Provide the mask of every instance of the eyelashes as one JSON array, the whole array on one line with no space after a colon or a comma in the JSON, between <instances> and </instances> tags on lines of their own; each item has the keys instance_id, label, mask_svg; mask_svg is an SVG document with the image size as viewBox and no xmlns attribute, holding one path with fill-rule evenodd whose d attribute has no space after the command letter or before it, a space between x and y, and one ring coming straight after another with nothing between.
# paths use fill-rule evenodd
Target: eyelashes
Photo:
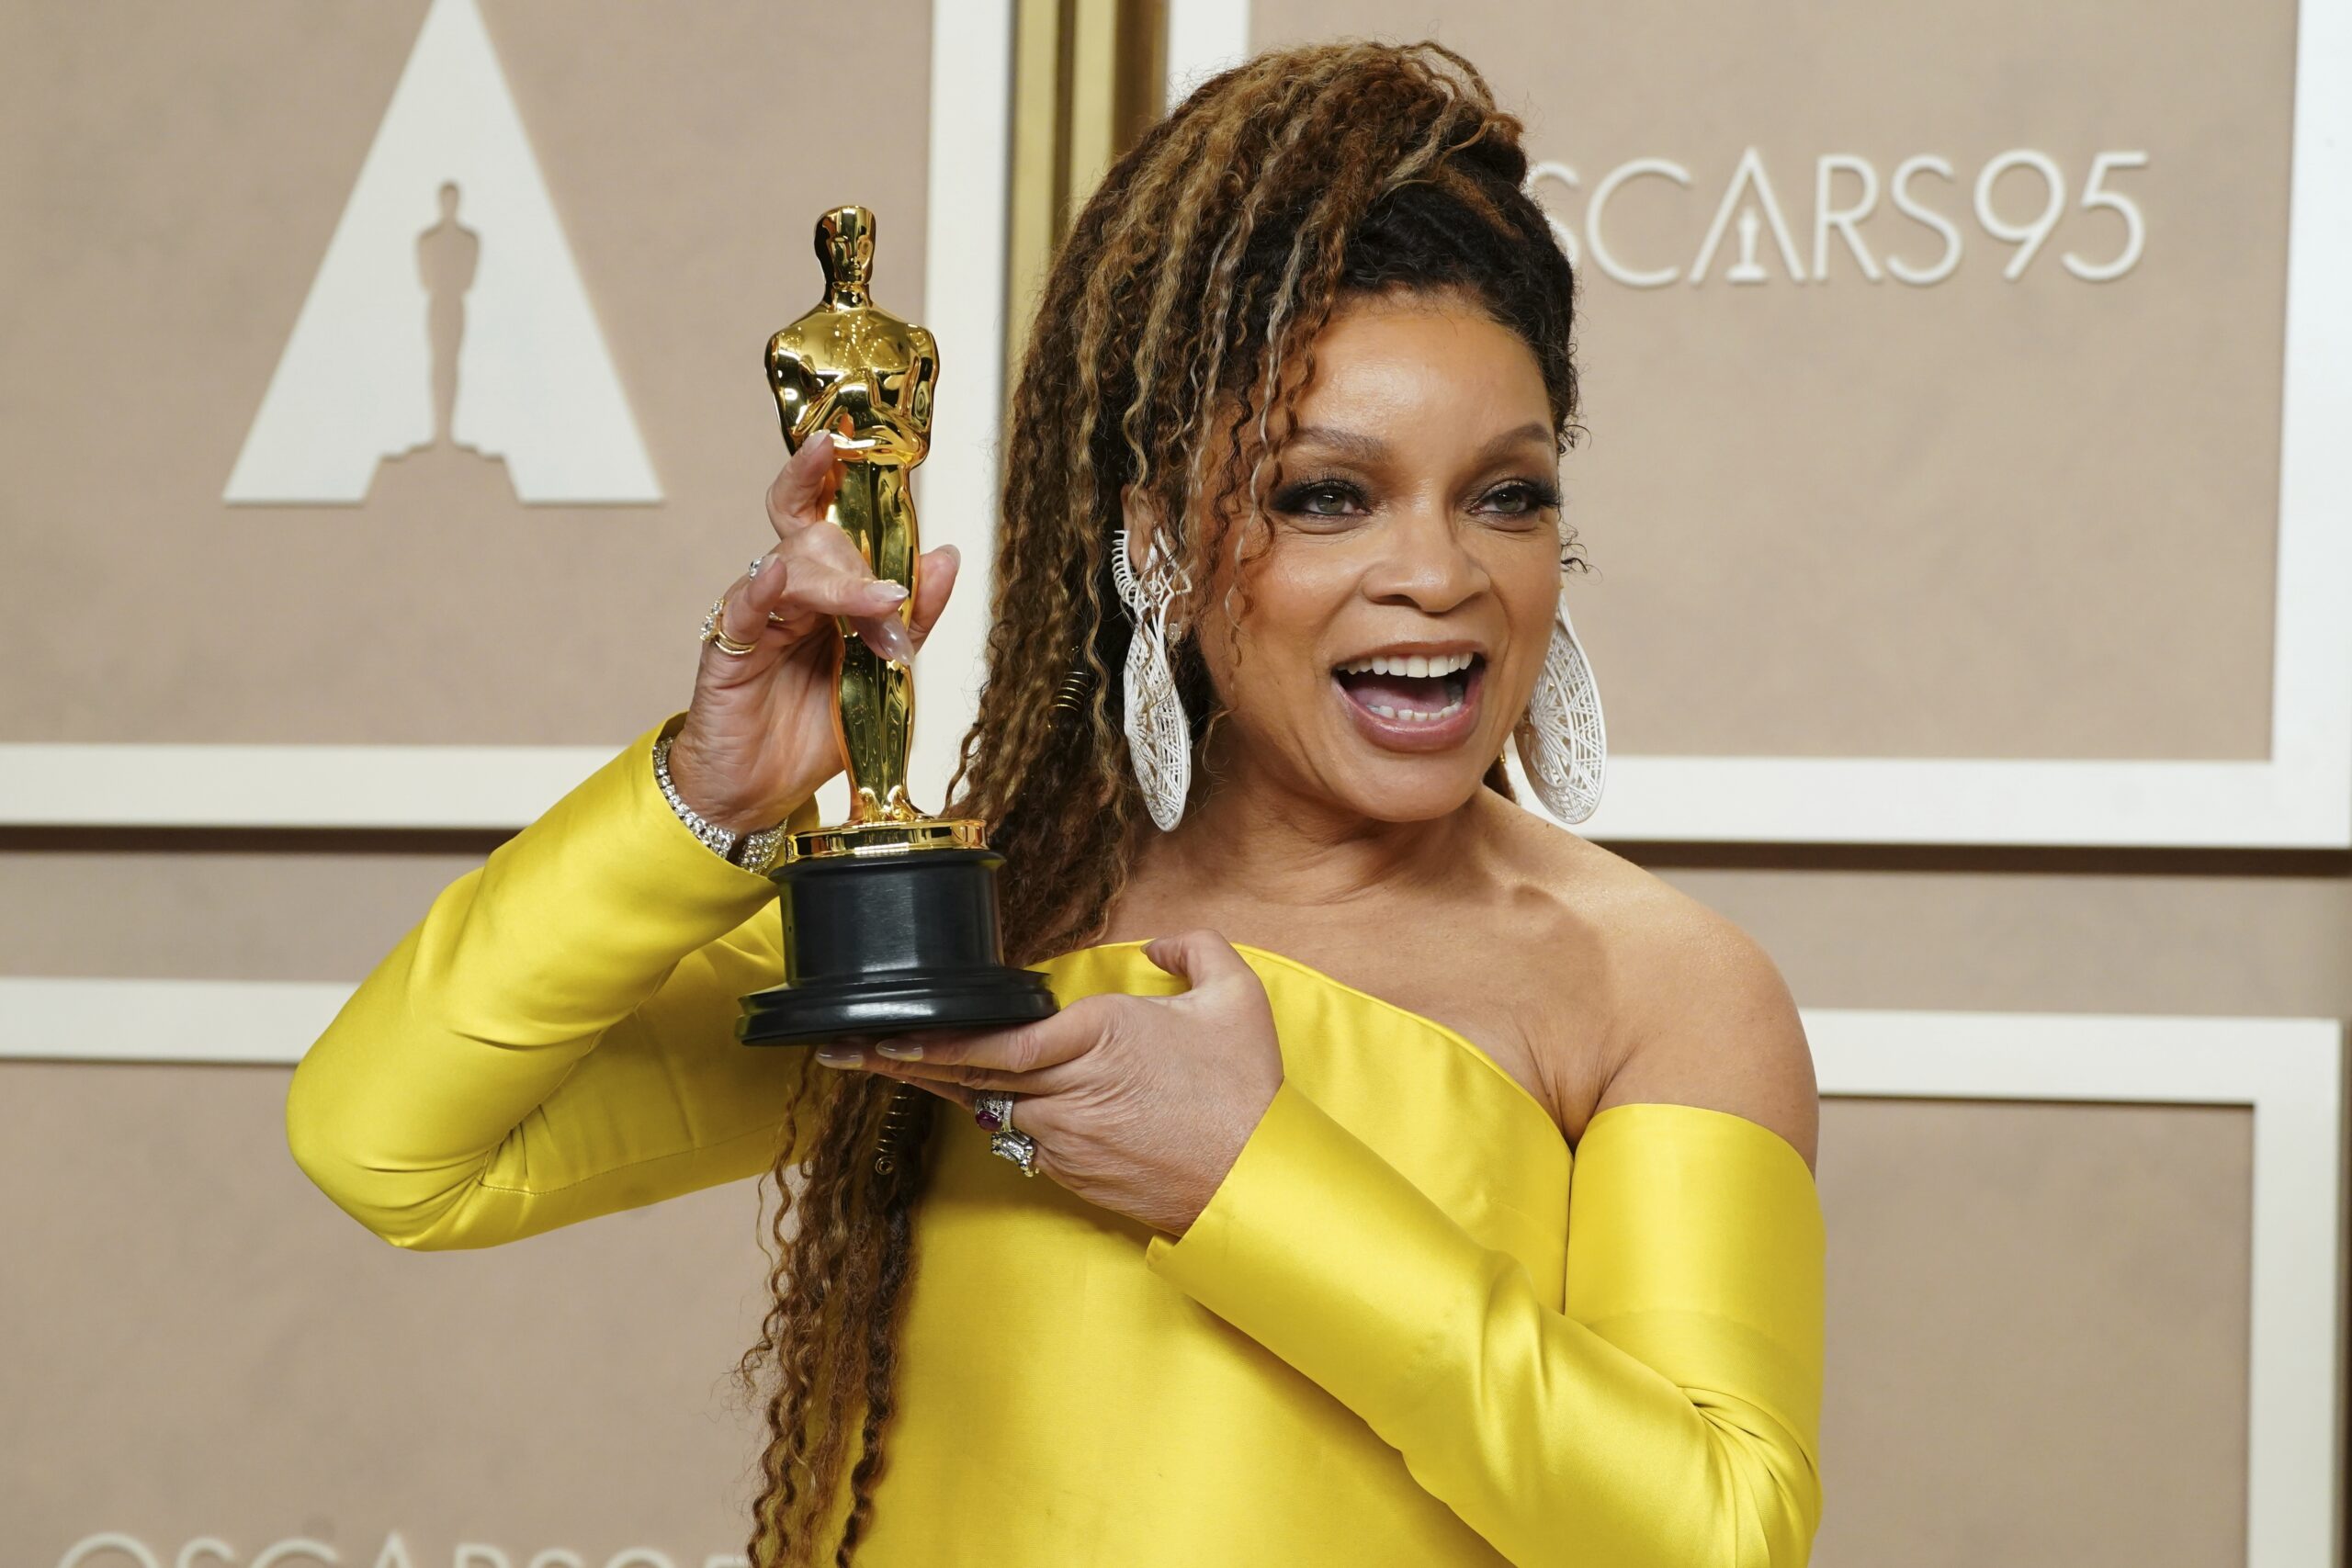
<instances>
[{"instance_id":1,"label":"eyelashes","mask_svg":"<svg viewBox=\"0 0 2352 1568\"><path fill-rule=\"evenodd\" d=\"M1339 519L1374 509L1363 487L1351 480L1330 478L1301 479L1278 490L1271 500L1275 510L1287 515ZM1562 506L1563 499L1559 486L1548 479L1521 477L1504 480L1486 491L1473 504L1475 510L1492 510L1499 501L1498 515L1529 516Z\"/></svg>"},{"instance_id":2,"label":"eyelashes","mask_svg":"<svg viewBox=\"0 0 2352 1568\"><path fill-rule=\"evenodd\" d=\"M1507 491L1522 491L1526 499L1522 509L1528 512L1556 509L1563 505L1563 494L1556 484L1544 480L1519 479L1509 481L1489 493L1489 497Z\"/></svg>"}]
</instances>

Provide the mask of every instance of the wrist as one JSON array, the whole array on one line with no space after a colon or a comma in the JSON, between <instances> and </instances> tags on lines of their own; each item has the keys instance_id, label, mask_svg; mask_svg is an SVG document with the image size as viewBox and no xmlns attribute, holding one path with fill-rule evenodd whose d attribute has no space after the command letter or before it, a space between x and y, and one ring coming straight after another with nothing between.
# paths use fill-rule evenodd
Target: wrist
<instances>
[{"instance_id":1,"label":"wrist","mask_svg":"<svg viewBox=\"0 0 2352 1568\"><path fill-rule=\"evenodd\" d=\"M789 829L789 818L765 828L740 833L707 820L683 797L677 788L669 765L674 734L658 735L651 749L652 770L659 790L680 823L714 854L743 870L765 875L780 856Z\"/></svg>"},{"instance_id":2,"label":"wrist","mask_svg":"<svg viewBox=\"0 0 2352 1568\"><path fill-rule=\"evenodd\" d=\"M688 816L736 839L773 827L783 818L753 820L759 812L719 798L707 788L707 773L684 726L656 744L656 775L667 772L667 793L684 820Z\"/></svg>"}]
</instances>

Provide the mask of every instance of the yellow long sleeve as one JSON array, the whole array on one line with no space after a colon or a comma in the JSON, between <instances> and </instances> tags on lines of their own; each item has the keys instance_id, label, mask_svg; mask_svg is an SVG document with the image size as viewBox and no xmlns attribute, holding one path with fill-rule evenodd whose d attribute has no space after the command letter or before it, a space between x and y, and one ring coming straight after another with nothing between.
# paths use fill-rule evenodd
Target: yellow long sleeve
<instances>
[{"instance_id":1,"label":"yellow long sleeve","mask_svg":"<svg viewBox=\"0 0 2352 1568\"><path fill-rule=\"evenodd\" d=\"M675 714L644 734L476 868L452 883L359 987L295 1069L286 1107L288 1143L300 1167L341 1207L385 1240L414 1249L486 1247L759 1172L772 1161L808 1053L745 1049L732 1036L740 995L775 984L781 976L773 884L713 854L675 818L653 779L651 745L684 717ZM813 802L793 814L796 828L814 823Z\"/></svg>"},{"instance_id":2,"label":"yellow long sleeve","mask_svg":"<svg viewBox=\"0 0 2352 1568\"><path fill-rule=\"evenodd\" d=\"M1594 1116L1577 1152L1570 1191L1565 1290L1548 1300L1516 1258L1483 1246L1377 1154L1287 1079L1211 1201L1182 1238L1154 1237L1146 1249L1150 1269L1331 1393L1401 1454L1414 1479L1514 1564L1606 1565L1610 1568L1787 1568L1805 1562L1822 1506L1817 1472L1825 1242L1816 1193L1802 1157L1780 1136L1744 1118L1683 1105L1623 1104Z\"/></svg>"}]
</instances>

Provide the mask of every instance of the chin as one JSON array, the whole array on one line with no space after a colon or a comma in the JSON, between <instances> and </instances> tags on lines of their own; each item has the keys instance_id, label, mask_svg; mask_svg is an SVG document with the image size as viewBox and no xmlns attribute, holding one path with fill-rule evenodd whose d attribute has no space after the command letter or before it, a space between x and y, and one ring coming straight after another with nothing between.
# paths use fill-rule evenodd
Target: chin
<instances>
[{"instance_id":1,"label":"chin","mask_svg":"<svg viewBox=\"0 0 2352 1568\"><path fill-rule=\"evenodd\" d=\"M1482 786L1487 764L1368 768L1359 773L1342 796L1346 804L1370 819L1399 823L1431 820L1450 815L1473 799Z\"/></svg>"}]
</instances>

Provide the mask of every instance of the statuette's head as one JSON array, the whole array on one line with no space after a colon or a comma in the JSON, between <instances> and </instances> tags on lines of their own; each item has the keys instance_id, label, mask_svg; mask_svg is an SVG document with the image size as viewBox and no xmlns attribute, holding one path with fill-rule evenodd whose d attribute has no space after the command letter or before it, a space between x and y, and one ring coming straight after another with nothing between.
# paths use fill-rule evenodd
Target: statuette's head
<instances>
[{"instance_id":1,"label":"statuette's head","mask_svg":"<svg viewBox=\"0 0 2352 1568\"><path fill-rule=\"evenodd\" d=\"M875 220L872 211L861 206L848 205L831 209L819 220L816 230L816 250L827 281L829 294L848 290L863 294L870 282L875 243Z\"/></svg>"}]
</instances>

